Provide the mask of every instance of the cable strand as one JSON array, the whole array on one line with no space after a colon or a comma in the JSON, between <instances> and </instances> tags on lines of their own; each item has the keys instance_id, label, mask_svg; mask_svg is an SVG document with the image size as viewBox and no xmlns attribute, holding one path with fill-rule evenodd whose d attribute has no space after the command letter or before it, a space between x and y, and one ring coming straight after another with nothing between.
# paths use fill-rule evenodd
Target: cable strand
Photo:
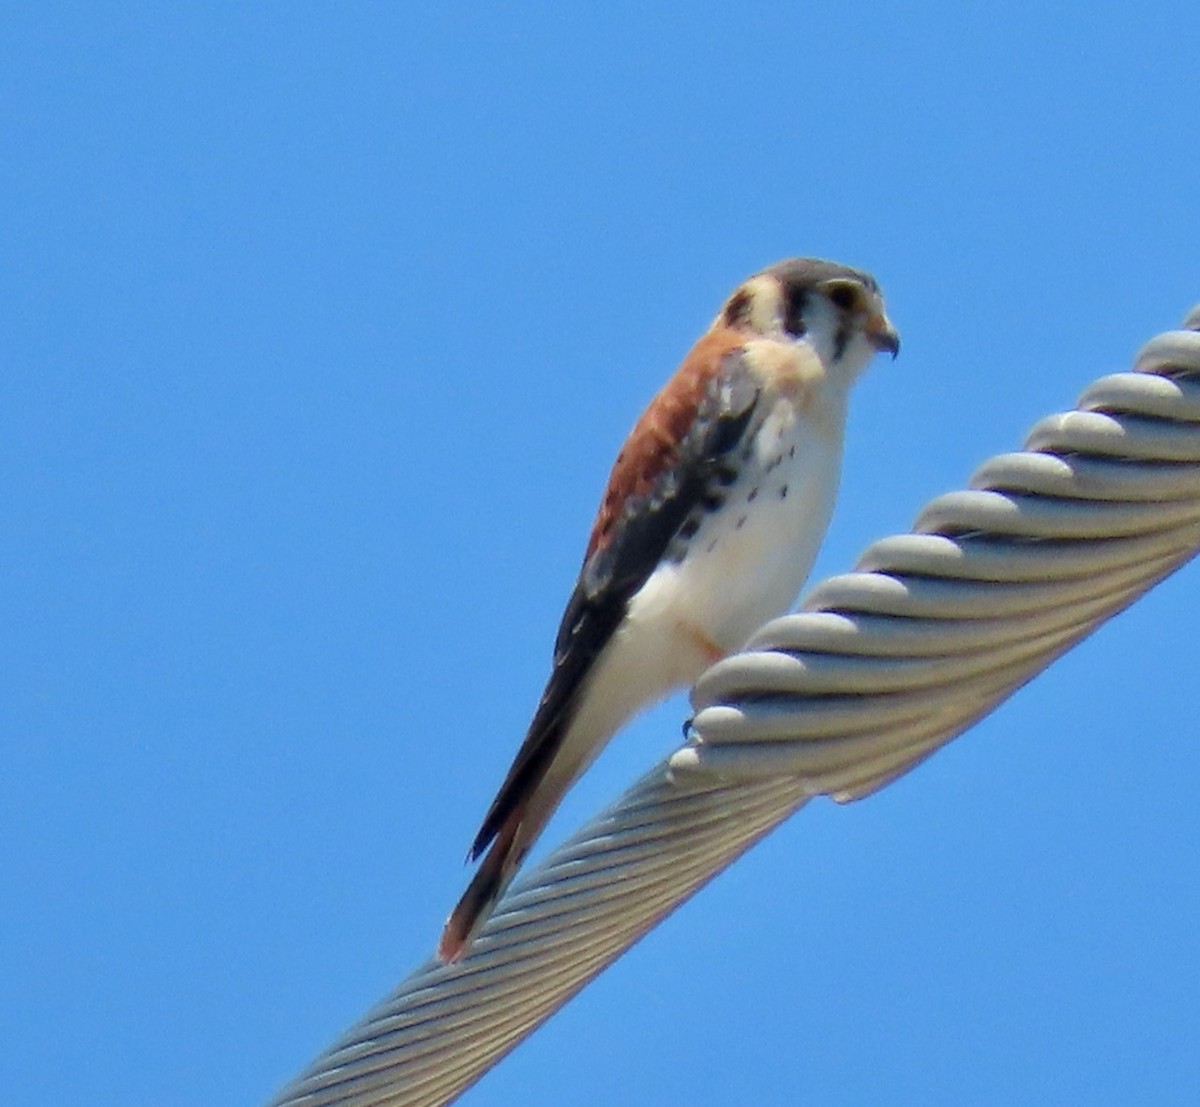
<instances>
[{"instance_id":1,"label":"cable strand","mask_svg":"<svg viewBox=\"0 0 1200 1107\"><path fill-rule=\"evenodd\" d=\"M743 652L711 667L692 691L695 713L686 744L513 885L462 961L449 967L427 962L279 1094L272 1107L435 1107L455 1098L641 936L814 795L850 802L870 794L907 772L991 710L1068 649L1192 558L1200 547L1200 304L1181 329L1157 336L1143 347L1130 372L1101 377L1083 393L1075 410L1039 420L1021 450L993 458L977 469L966 489L938 497L924 508L910 533L883 539L866 550L854 572L825 580L808 593L799 612L767 623Z\"/></svg>"}]
</instances>

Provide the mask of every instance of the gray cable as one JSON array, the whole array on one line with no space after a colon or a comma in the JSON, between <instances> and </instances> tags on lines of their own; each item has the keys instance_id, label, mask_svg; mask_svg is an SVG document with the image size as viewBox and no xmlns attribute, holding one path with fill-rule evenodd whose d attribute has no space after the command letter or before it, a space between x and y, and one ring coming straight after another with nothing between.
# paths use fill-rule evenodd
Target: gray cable
<instances>
[{"instance_id":1,"label":"gray cable","mask_svg":"<svg viewBox=\"0 0 1200 1107\"><path fill-rule=\"evenodd\" d=\"M842 802L866 796L903 774L989 711L1071 646L1187 561L1200 549L1200 305L1180 330L1160 335L1142 348L1133 372L1104 377L1085 391L1076 410L1039 421L1021 452L994 457L976 472L968 489L939 497L924 509L911 534L884 539L866 550L855 572L824 581L808 594L800 613L773 621L739 654L711 667L692 692L696 712L689 742L512 887L462 962L450 967L427 963L279 1094L274 1106L428 1107L449 1102L656 923L813 795L826 794Z\"/></svg>"}]
</instances>

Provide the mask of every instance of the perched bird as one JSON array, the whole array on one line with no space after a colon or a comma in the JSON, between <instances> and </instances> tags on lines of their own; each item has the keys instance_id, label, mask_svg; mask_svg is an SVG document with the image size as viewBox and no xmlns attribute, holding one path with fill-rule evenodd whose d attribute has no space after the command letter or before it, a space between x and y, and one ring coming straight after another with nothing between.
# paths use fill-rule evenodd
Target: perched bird
<instances>
[{"instance_id":1,"label":"perched bird","mask_svg":"<svg viewBox=\"0 0 1200 1107\"><path fill-rule=\"evenodd\" d=\"M456 961L492 908L568 789L629 717L679 686L690 685L708 665L740 647L764 621L787 610L801 589L829 521L838 484L849 390L877 350L898 354L899 344L875 280L864 272L820 259L791 259L771 266L742 283L635 425L616 460L586 550L581 572L560 624L550 677L529 730L472 846L470 860L487 855L446 925L437 951L442 961Z\"/></svg>"}]
</instances>

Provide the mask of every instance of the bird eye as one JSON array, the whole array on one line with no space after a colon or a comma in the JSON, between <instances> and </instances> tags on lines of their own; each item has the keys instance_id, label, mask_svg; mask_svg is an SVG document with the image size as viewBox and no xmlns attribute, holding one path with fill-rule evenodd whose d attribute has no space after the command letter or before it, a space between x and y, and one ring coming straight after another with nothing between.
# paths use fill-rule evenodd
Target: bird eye
<instances>
[{"instance_id":1,"label":"bird eye","mask_svg":"<svg viewBox=\"0 0 1200 1107\"><path fill-rule=\"evenodd\" d=\"M859 300L859 292L855 285L847 283L839 283L829 287L827 291L828 298L839 310L849 311L857 307Z\"/></svg>"}]
</instances>

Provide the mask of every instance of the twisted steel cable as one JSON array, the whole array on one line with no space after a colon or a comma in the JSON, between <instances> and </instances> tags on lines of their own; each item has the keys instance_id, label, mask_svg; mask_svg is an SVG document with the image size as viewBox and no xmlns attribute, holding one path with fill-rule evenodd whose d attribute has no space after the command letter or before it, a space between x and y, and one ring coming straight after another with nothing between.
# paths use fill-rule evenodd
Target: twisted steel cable
<instances>
[{"instance_id":1,"label":"twisted steel cable","mask_svg":"<svg viewBox=\"0 0 1200 1107\"><path fill-rule=\"evenodd\" d=\"M663 917L811 797L825 793L842 802L864 797L914 767L1200 550L1200 305L1180 329L1155 337L1138 355L1133 372L1103 377L1086 390L1075 410L1046 418L1033 427L1023 451L990 459L972 476L969 489L941 496L925 508L910 533L871 545L854 572L826 580L809 593L800 612L768 623L742 652L711 667L693 690L694 717L688 742L513 887L462 961L449 967L428 962L279 1094L274 1107L413 1107L448 1103Z\"/></svg>"}]
</instances>

